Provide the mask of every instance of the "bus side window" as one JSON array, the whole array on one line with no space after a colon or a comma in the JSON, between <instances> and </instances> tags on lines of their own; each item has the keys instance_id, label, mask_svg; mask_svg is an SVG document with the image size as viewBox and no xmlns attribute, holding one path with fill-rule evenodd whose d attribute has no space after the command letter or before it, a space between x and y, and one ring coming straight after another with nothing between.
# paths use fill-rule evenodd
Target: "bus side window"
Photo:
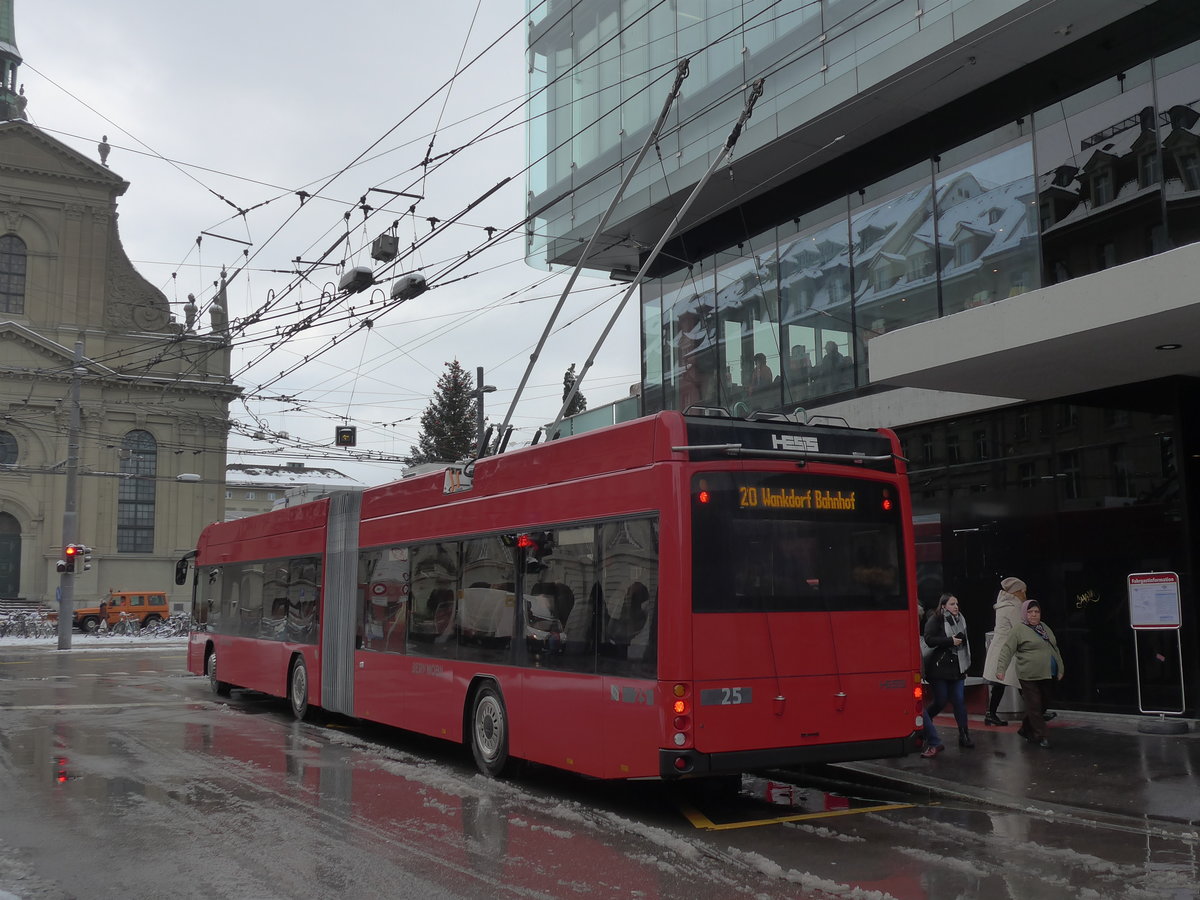
<instances>
[{"instance_id":1,"label":"bus side window","mask_svg":"<svg viewBox=\"0 0 1200 900\"><path fill-rule=\"evenodd\" d=\"M627 654L628 646L646 625L649 605L649 592L645 585L638 580L627 586L615 616L606 616L604 639L605 654L624 658Z\"/></svg>"}]
</instances>

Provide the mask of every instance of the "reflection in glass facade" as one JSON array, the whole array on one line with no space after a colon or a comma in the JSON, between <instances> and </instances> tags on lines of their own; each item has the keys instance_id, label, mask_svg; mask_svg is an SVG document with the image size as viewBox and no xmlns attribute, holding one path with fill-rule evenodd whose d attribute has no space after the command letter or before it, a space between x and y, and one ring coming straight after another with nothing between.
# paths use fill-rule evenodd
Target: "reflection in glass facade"
<instances>
[{"instance_id":1,"label":"reflection in glass facade","mask_svg":"<svg viewBox=\"0 0 1200 900\"><path fill-rule=\"evenodd\" d=\"M880 333L1016 295L1041 285L1031 139L1013 126L990 134L972 144L923 163L818 210L806 210L791 223L755 236L694 266L685 277L669 277L643 295L643 322L662 322L663 356L673 362L667 374L667 408L714 404L732 410L792 408L869 384L869 341ZM648 400L660 394L648 378L645 393Z\"/></svg>"},{"instance_id":2,"label":"reflection in glass facade","mask_svg":"<svg viewBox=\"0 0 1200 900\"><path fill-rule=\"evenodd\" d=\"M1200 44L1195 44L1122 73L1074 96L870 184L820 208L796 207L792 221L752 235L643 291L646 358L643 411L717 404L730 410L793 409L870 385L869 343L877 334L1006 299L1041 287L1131 261L1200 239L1200 90Z\"/></svg>"}]
</instances>

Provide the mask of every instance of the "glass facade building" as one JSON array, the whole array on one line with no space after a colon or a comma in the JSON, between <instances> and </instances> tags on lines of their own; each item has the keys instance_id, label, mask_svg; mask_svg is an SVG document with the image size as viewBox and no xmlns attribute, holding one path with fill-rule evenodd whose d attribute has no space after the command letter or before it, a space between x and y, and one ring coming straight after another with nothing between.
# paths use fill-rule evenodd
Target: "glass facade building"
<instances>
[{"instance_id":1,"label":"glass facade building","mask_svg":"<svg viewBox=\"0 0 1200 900\"><path fill-rule=\"evenodd\" d=\"M1168 0L1143 5L1133 18L1127 5L1100 0L1085 7L1099 21L1087 36L1071 33L1072 0L1037 4L1012 0L669 0L529 3L529 262L571 265L655 121L680 58L690 58L690 75L661 135L616 210L592 269L637 266L726 140L751 80L765 77L765 90L727 168L712 180L714 196L672 238L641 288L642 396L563 424L567 432L666 408L719 407L732 413L846 410L894 390L872 380L871 342L879 336L1027 295L1196 243L1200 232L1200 7ZM978 676L1000 577L1020 575L1065 643L1069 674L1062 686L1063 705L1117 711L1197 705L1200 677L1193 526L1200 514L1200 439L1190 415L1200 389L1196 370L1022 404L1004 392L1004 361L997 362L993 406L964 414L897 411L892 421L853 422L896 427L910 459L922 601L954 590L971 620ZM1179 643L1187 691L1183 697L1174 632L1132 638L1125 580L1130 572L1178 571L1185 605ZM917 91L898 88L938 66ZM1116 299L1136 309L1137 295Z\"/></svg>"}]
</instances>

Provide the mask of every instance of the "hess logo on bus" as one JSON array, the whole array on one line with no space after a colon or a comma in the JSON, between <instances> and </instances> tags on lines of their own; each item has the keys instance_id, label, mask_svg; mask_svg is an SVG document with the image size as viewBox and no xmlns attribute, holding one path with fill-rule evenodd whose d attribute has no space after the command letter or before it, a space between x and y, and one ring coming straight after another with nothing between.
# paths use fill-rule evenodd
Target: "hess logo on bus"
<instances>
[{"instance_id":1,"label":"hess logo on bus","mask_svg":"<svg viewBox=\"0 0 1200 900\"><path fill-rule=\"evenodd\" d=\"M772 434L772 445L774 449L780 450L810 452L819 452L817 437L786 434Z\"/></svg>"}]
</instances>

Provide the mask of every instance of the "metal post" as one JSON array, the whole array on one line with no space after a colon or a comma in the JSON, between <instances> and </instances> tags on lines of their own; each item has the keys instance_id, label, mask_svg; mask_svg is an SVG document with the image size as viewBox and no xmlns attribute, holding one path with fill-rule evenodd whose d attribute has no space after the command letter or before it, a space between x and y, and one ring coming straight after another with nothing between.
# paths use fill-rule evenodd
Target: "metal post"
<instances>
[{"instance_id":1,"label":"metal post","mask_svg":"<svg viewBox=\"0 0 1200 900\"><path fill-rule=\"evenodd\" d=\"M471 395L476 399L477 409L477 444L476 457L484 455L485 449L483 445L485 429L484 402L484 394L496 391L496 386L484 385L484 371L483 367L477 367L477 388Z\"/></svg>"},{"instance_id":2,"label":"metal post","mask_svg":"<svg viewBox=\"0 0 1200 900\"><path fill-rule=\"evenodd\" d=\"M83 372L83 342L78 340L75 344L71 384L71 394L66 465L66 481L61 549L67 545L76 543L78 531L78 466L80 431L80 385ZM71 642L74 607L74 573L65 572L60 575L58 625L58 650L71 650ZM82 560L77 560L75 565L80 565Z\"/></svg>"}]
</instances>

